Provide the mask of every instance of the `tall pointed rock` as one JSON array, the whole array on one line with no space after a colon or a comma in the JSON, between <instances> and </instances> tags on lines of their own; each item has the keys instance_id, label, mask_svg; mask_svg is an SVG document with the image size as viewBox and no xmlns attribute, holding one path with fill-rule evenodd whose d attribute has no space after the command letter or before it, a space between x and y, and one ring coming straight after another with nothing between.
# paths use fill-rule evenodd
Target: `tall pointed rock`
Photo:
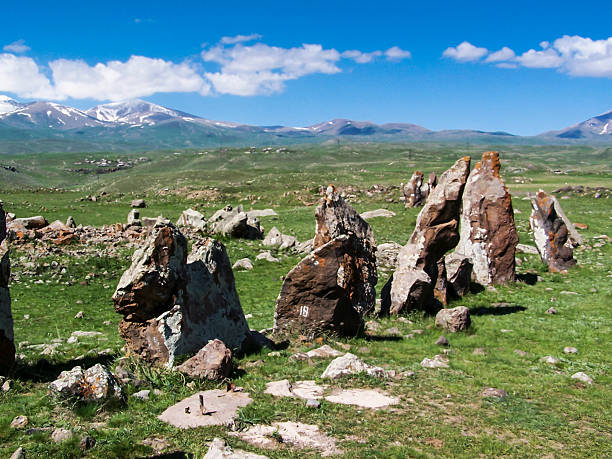
<instances>
[{"instance_id":1,"label":"tall pointed rock","mask_svg":"<svg viewBox=\"0 0 612 459\"><path fill-rule=\"evenodd\" d=\"M10 369L13 365L15 360L15 351L13 329L13 322L11 308L11 303L8 285L10 274L10 266L8 244L6 237L6 215L0 202L0 374L7 374Z\"/></svg>"}]
</instances>

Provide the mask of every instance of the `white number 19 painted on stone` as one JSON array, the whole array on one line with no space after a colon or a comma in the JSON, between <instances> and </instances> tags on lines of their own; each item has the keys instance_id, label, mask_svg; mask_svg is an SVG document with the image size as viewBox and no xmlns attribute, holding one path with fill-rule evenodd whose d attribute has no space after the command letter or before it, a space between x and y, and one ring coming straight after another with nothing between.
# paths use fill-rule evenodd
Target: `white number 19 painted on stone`
<instances>
[{"instance_id":1,"label":"white number 19 painted on stone","mask_svg":"<svg viewBox=\"0 0 612 459\"><path fill-rule=\"evenodd\" d=\"M303 317L307 317L308 315L309 310L308 306L302 305L300 308L300 310L299 315Z\"/></svg>"}]
</instances>

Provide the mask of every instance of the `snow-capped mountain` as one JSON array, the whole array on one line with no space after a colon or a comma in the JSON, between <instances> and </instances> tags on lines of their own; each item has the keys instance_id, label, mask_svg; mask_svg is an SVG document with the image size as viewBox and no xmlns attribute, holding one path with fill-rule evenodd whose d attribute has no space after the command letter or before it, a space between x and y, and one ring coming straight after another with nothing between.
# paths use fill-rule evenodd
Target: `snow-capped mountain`
<instances>
[{"instance_id":1,"label":"snow-capped mountain","mask_svg":"<svg viewBox=\"0 0 612 459\"><path fill-rule=\"evenodd\" d=\"M368 121L357 121L346 119L334 119L332 120L316 124L302 129L306 129L316 134L325 135L341 136L346 135L403 134L423 134L431 131L423 127L414 124L402 123L391 123L379 125Z\"/></svg>"},{"instance_id":2,"label":"snow-capped mountain","mask_svg":"<svg viewBox=\"0 0 612 459\"><path fill-rule=\"evenodd\" d=\"M541 136L551 137L552 136L563 139L597 139L612 138L612 111L610 111L558 131L552 131L541 134Z\"/></svg>"},{"instance_id":3,"label":"snow-capped mountain","mask_svg":"<svg viewBox=\"0 0 612 459\"><path fill-rule=\"evenodd\" d=\"M0 114L9 113L25 106L26 104L21 103L16 101L5 95L0 95Z\"/></svg>"},{"instance_id":4,"label":"snow-capped mountain","mask_svg":"<svg viewBox=\"0 0 612 459\"><path fill-rule=\"evenodd\" d=\"M134 125L154 125L164 121L178 118L187 121L192 121L199 118L197 116L171 109L142 100L136 99L127 101L110 103L96 106L86 111L88 115L101 121Z\"/></svg>"},{"instance_id":5,"label":"snow-capped mountain","mask_svg":"<svg viewBox=\"0 0 612 459\"><path fill-rule=\"evenodd\" d=\"M77 109L50 102L33 102L26 104L18 104L21 106L12 111L0 114L0 120L6 125L11 127L28 129L33 127L57 129L62 130L78 129L78 128L103 126L106 124Z\"/></svg>"}]
</instances>

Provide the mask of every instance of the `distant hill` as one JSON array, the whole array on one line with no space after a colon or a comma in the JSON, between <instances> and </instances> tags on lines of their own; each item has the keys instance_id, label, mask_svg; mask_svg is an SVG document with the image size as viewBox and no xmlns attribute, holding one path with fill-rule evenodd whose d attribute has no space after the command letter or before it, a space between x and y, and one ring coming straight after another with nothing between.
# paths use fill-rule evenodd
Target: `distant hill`
<instances>
[{"instance_id":1,"label":"distant hill","mask_svg":"<svg viewBox=\"0 0 612 459\"><path fill-rule=\"evenodd\" d=\"M126 151L146 149L199 148L246 145L283 144L310 142L323 142L338 139L353 141L394 142L410 141L441 142L467 142L487 144L525 144L595 142L612 142L612 111L560 131L545 133L535 137L522 137L503 132L490 132L475 130L451 130L433 131L418 125L406 123L377 124L367 121L336 119L305 127L255 126L223 121L214 121L138 99L99 105L85 111L56 103L42 101L22 103L0 94L0 153L63 151Z\"/></svg>"}]
</instances>

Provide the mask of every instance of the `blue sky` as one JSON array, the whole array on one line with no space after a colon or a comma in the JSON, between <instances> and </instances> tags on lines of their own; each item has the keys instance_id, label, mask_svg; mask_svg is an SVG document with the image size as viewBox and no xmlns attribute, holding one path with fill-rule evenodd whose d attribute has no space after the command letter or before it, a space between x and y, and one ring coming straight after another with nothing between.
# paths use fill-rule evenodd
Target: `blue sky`
<instances>
[{"instance_id":1,"label":"blue sky","mask_svg":"<svg viewBox=\"0 0 612 459\"><path fill-rule=\"evenodd\" d=\"M46 2L15 3L4 10L0 38L0 91L23 100L51 99L83 109L105 101L137 97L208 118L254 124L302 126L341 117L378 122L411 122L432 129L468 128L505 131L527 135L563 127L612 109L612 8L608 2L591 2L585 7L573 2L429 2L414 4L407 2L175 2L101 2L95 5L68 1L57 4Z\"/></svg>"}]
</instances>

